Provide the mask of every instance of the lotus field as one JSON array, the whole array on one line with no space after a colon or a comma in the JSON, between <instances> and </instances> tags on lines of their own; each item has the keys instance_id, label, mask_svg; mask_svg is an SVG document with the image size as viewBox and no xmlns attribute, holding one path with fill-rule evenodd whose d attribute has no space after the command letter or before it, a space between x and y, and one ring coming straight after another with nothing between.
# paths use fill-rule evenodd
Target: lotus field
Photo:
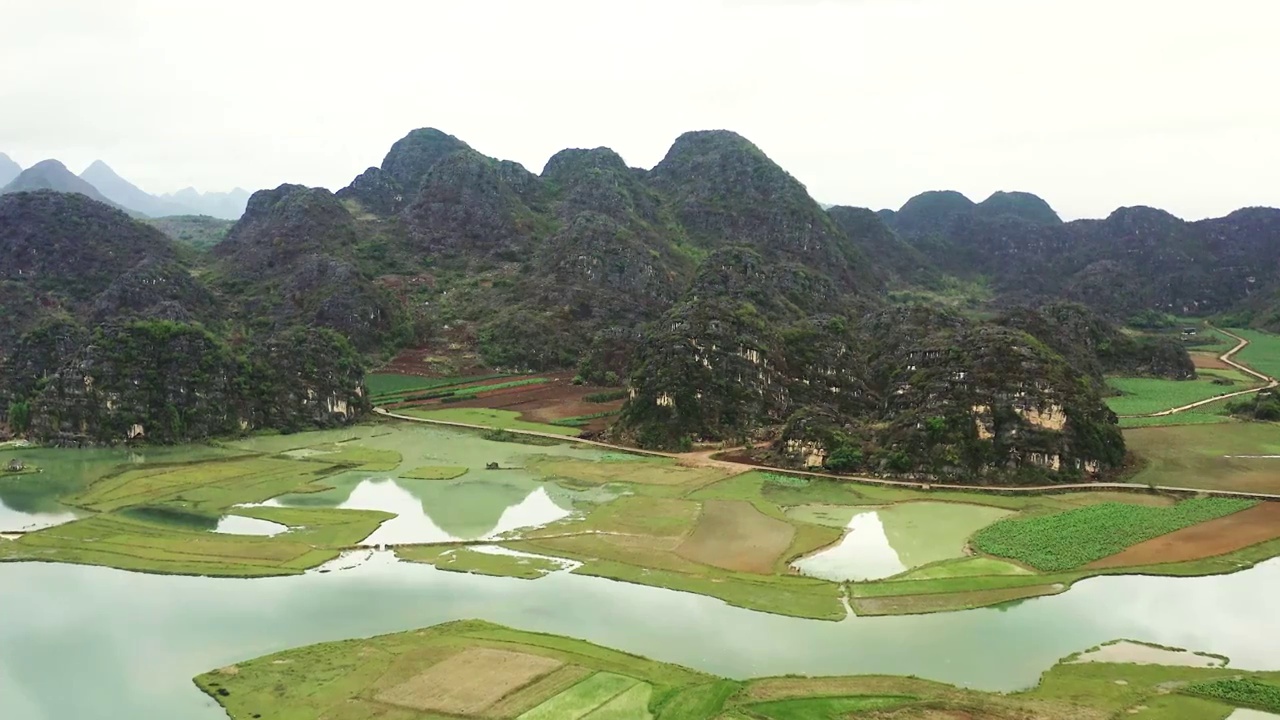
<instances>
[{"instance_id":1,"label":"lotus field","mask_svg":"<svg viewBox=\"0 0 1280 720\"><path fill-rule=\"evenodd\" d=\"M1224 498L1198 498L1184 501L1170 507L1150 507L1117 503L1105 503L1048 515L1004 519L988 526L974 535L973 544L981 552L1018 561L1042 571L1050 572L1071 570L1120 552L1132 545L1191 526L1253 507L1256 501Z\"/></svg>"}]
</instances>

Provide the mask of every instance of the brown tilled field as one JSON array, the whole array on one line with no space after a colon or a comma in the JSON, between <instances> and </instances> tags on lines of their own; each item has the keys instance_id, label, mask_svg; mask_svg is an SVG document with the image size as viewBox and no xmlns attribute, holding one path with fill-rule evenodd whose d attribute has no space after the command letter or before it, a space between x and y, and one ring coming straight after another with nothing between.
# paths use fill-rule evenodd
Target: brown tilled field
<instances>
[{"instance_id":1,"label":"brown tilled field","mask_svg":"<svg viewBox=\"0 0 1280 720\"><path fill-rule=\"evenodd\" d=\"M1226 554L1280 537L1280 502L1264 502L1250 509L1167 534L1130 547L1122 552L1091 564L1087 568L1107 568L1137 566L1197 560Z\"/></svg>"},{"instance_id":2,"label":"brown tilled field","mask_svg":"<svg viewBox=\"0 0 1280 720\"><path fill-rule=\"evenodd\" d=\"M543 656L479 647L472 647L454 655L401 684L378 693L376 699L381 702L426 712L466 716L477 715L500 701L511 692L555 671L563 665L561 661Z\"/></svg>"},{"instance_id":3,"label":"brown tilled field","mask_svg":"<svg viewBox=\"0 0 1280 720\"><path fill-rule=\"evenodd\" d=\"M708 500L703 505L703 510L693 532L676 550L679 555L693 561L734 571L770 574L781 556L789 548L795 533L795 526L763 514L748 502L737 500Z\"/></svg>"},{"instance_id":4,"label":"brown tilled field","mask_svg":"<svg viewBox=\"0 0 1280 720\"><path fill-rule=\"evenodd\" d=\"M1218 355L1214 353L1196 352L1189 353L1194 365L1198 369L1234 369L1230 365L1222 361Z\"/></svg>"},{"instance_id":5,"label":"brown tilled field","mask_svg":"<svg viewBox=\"0 0 1280 720\"><path fill-rule=\"evenodd\" d=\"M622 399L606 403L587 402L584 397L596 393L608 392L617 388L572 384L572 372L530 376L547 379L544 383L505 388L489 392L483 392L462 402L446 403L431 401L412 405L421 408L481 408L514 411L520 413L520 419L531 422L549 423L554 421L618 411L623 403ZM604 417L591 420L582 429L585 433L597 432L606 428L613 417ZM521 378L508 377L481 382L466 387L504 384Z\"/></svg>"}]
</instances>

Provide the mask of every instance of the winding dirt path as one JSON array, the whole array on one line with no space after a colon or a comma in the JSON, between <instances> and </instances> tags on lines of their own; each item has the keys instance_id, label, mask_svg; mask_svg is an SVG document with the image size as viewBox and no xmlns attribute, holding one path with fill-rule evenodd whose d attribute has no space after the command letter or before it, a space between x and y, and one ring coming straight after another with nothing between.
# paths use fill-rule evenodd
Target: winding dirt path
<instances>
[{"instance_id":1,"label":"winding dirt path","mask_svg":"<svg viewBox=\"0 0 1280 720\"><path fill-rule=\"evenodd\" d=\"M1025 486L1009 487L950 484L841 475L735 462L715 459L711 456L721 450L705 450L682 454L648 450L546 432L505 429L510 433L592 446L632 454L669 458L698 467L719 467L739 474L752 471L773 471L792 475L864 484L920 490L959 491L975 491L996 494L1019 494L1082 490L1151 490L1264 500L1280 500L1280 494L1257 493L1168 486L1156 486L1134 483L1086 483L1040 486ZM422 418L396 413L380 407L373 411L385 417L417 423L477 430L494 430L487 426Z\"/></svg>"},{"instance_id":2,"label":"winding dirt path","mask_svg":"<svg viewBox=\"0 0 1280 720\"><path fill-rule=\"evenodd\" d=\"M1247 339L1220 328L1211 328L1237 341L1237 345L1225 353L1219 356L1219 360L1229 366L1261 381L1263 385L1249 389L1212 397L1186 405L1149 414L1119 416L1125 418L1162 417L1177 414L1226 400L1253 394L1280 386L1280 381L1270 377L1234 360L1234 356L1247 347L1251 343Z\"/></svg>"}]
</instances>

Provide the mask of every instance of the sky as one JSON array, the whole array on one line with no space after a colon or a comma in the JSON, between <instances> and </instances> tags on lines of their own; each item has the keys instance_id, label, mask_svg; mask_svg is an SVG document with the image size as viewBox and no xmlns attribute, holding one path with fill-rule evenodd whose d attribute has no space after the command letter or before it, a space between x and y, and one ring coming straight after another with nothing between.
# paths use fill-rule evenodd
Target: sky
<instances>
[{"instance_id":1,"label":"sky","mask_svg":"<svg viewBox=\"0 0 1280 720\"><path fill-rule=\"evenodd\" d=\"M5 37L0 54L0 149L24 166L55 156L77 173L98 157L147 191L257 189L292 181L336 190L382 158L393 142L416 127L438 127L488 154L540 171L548 157L566 147L611 146L632 166L652 168L682 131L727 127L749 138L825 203L895 208L924 189L955 189L978 201L997 190L1026 190L1046 198L1065 218L1102 217L1121 205L1153 205L1188 219L1221 215L1246 205L1280 206L1280 51L1280 1L1258 0L556 0L216 0L0 0Z\"/></svg>"}]
</instances>

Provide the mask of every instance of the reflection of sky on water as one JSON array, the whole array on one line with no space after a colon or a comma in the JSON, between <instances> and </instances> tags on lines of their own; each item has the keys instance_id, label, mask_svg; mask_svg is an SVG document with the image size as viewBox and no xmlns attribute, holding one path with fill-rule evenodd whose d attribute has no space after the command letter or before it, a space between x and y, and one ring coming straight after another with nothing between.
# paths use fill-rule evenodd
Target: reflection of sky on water
<instances>
[{"instance_id":1,"label":"reflection of sky on water","mask_svg":"<svg viewBox=\"0 0 1280 720\"><path fill-rule=\"evenodd\" d=\"M8 507L0 498L0 532L15 531L33 531L66 523L76 519L77 515L71 512L57 512L53 513L45 512L22 512Z\"/></svg>"},{"instance_id":2,"label":"reflection of sky on water","mask_svg":"<svg viewBox=\"0 0 1280 720\"><path fill-rule=\"evenodd\" d=\"M889 577L903 572L907 569L890 543L878 511L858 513L848 522L846 534L838 544L807 557L798 560L792 564L805 575L835 581L862 580L873 580Z\"/></svg>"},{"instance_id":3,"label":"reflection of sky on water","mask_svg":"<svg viewBox=\"0 0 1280 720\"><path fill-rule=\"evenodd\" d=\"M0 716L32 719L174 717L195 720L226 718L189 681L196 674L267 653L312 643L405 630L463 618L481 618L526 630L569 635L641 655L735 678L793 673L822 675L866 673L908 674L990 690L1009 690L1031 686L1058 658L1112 639L1126 638L1226 654L1235 668L1280 670L1280 619L1271 601L1280 591L1280 560L1234 575L1205 578L1107 577L1084 581L1063 595L1029 600L1012 607L917 616L850 619L836 623L789 618L730 607L712 598L559 572L533 582L444 572L429 566L395 562L391 553L374 553L375 560L350 571L250 580L143 575L93 567L46 564L0 564L0 678L20 689L0 694Z\"/></svg>"},{"instance_id":4,"label":"reflection of sky on water","mask_svg":"<svg viewBox=\"0 0 1280 720\"><path fill-rule=\"evenodd\" d=\"M479 481L463 480L456 484L443 481L405 481L390 479L360 481L336 507L341 509L382 511L396 514L364 540L365 544L439 543L451 541L485 539L518 529L547 524L568 516L571 512L556 504L542 485L528 491L495 484L490 486L488 492L472 497L470 503L459 506L443 502L435 503L431 488L443 492L467 482L471 488L482 488ZM289 498L268 500L264 506L282 507L291 505ZM418 483L418 496L400 483ZM442 527L463 529L463 535Z\"/></svg>"},{"instance_id":5,"label":"reflection of sky on water","mask_svg":"<svg viewBox=\"0 0 1280 720\"><path fill-rule=\"evenodd\" d=\"M287 526L265 520L234 515L222 516L213 532L225 534L248 535L270 537L289 531Z\"/></svg>"}]
</instances>

